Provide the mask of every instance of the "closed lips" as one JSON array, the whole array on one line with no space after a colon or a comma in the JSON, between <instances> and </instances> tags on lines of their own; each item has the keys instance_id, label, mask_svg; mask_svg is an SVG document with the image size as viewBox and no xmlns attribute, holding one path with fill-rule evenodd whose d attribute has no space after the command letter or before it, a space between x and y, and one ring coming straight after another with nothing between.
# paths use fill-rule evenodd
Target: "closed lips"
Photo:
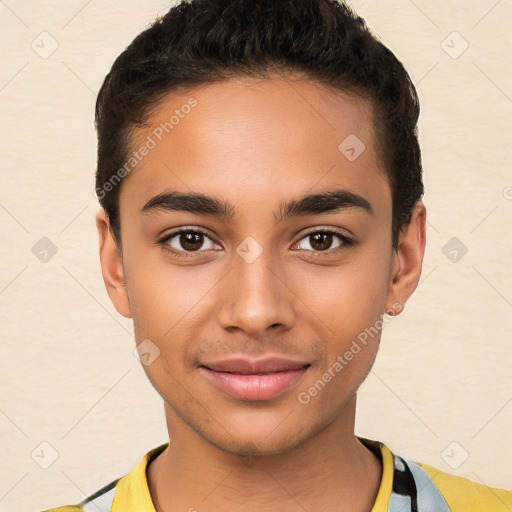
<instances>
[{"instance_id":1,"label":"closed lips","mask_svg":"<svg viewBox=\"0 0 512 512\"><path fill-rule=\"evenodd\" d=\"M261 374L298 370L308 367L310 363L297 362L275 358L258 361L252 361L241 359L233 359L215 362L210 362L200 365L213 371L246 375Z\"/></svg>"}]
</instances>

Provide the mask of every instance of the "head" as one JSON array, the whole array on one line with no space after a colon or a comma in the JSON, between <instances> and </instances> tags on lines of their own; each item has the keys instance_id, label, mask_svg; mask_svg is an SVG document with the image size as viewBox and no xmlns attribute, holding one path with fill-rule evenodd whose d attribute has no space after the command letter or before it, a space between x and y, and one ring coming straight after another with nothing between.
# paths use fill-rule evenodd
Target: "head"
<instances>
[{"instance_id":1,"label":"head","mask_svg":"<svg viewBox=\"0 0 512 512\"><path fill-rule=\"evenodd\" d=\"M98 162L95 187L102 209L97 215L103 276L112 302L122 315L133 318L137 345L145 342L154 356L144 370L165 401L168 423L182 422L215 446L234 453L277 453L291 449L324 428L348 406L373 365L385 319L400 313L419 281L425 245L425 214L420 151L417 138L418 98L409 76L395 56L371 34L364 21L343 4L330 0L260 1L198 0L179 4L135 38L115 62L100 91L97 102ZM210 367L233 355L251 358L284 357L305 368L298 381L271 398L252 399L233 396L212 384Z\"/></svg>"}]
</instances>

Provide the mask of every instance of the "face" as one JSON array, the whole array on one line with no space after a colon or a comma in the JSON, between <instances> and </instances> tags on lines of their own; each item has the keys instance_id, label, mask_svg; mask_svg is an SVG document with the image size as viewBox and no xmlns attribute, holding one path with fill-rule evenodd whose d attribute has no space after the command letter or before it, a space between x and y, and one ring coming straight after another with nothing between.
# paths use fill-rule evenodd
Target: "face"
<instances>
[{"instance_id":1,"label":"face","mask_svg":"<svg viewBox=\"0 0 512 512\"><path fill-rule=\"evenodd\" d=\"M164 400L168 423L185 425L215 446L234 454L280 454L306 441L342 415L371 368L378 348L384 313L399 313L418 282L423 254L422 221L411 221L408 239L404 234L402 252L391 250L392 195L377 149L370 105L360 97L333 91L307 81L276 78L262 80L234 79L167 95L151 119L152 126L134 136L131 148L150 147L120 188L122 259L107 231L105 217L98 213L103 273L109 293L119 313L133 318L137 345L143 343L148 378Z\"/></svg>"}]
</instances>

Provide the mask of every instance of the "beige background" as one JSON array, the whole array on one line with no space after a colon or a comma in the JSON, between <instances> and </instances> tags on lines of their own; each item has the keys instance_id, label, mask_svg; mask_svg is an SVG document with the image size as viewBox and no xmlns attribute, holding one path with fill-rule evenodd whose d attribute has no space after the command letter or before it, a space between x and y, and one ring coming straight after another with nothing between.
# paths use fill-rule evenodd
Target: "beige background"
<instances>
[{"instance_id":1,"label":"beige background","mask_svg":"<svg viewBox=\"0 0 512 512\"><path fill-rule=\"evenodd\" d=\"M135 36L170 5L167 1L6 0L0 3L0 103L1 113L0 262L1 355L0 435L1 439L0 510L26 512L77 501L132 469L146 451L167 440L162 405L133 354L132 325L112 307L101 280L94 216L98 206L93 194L96 144L93 123L94 98L115 57ZM508 0L451 1L353 0L352 5L405 64L418 88L422 104L420 130L425 172L428 239L422 281L403 313L386 326L376 366L359 392L357 434L384 441L399 454L493 486L512 488L512 388L510 375L512 316L512 189L511 152L512 74L510 69L512 2ZM31 250L43 236L51 240L58 252L44 263ZM442 251L452 237L458 238L458 261L452 262ZM40 56L55 44L59 46L53 54ZM461 258L460 244L468 248Z\"/></svg>"}]
</instances>

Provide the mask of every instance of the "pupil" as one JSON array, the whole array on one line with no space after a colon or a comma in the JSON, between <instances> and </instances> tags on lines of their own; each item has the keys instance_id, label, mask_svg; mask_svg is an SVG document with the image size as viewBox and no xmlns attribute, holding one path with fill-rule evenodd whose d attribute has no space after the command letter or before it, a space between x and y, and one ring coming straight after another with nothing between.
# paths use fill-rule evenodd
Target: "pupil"
<instances>
[{"instance_id":1,"label":"pupil","mask_svg":"<svg viewBox=\"0 0 512 512\"><path fill-rule=\"evenodd\" d=\"M318 233L310 237L314 239L314 243L311 244L313 248L320 251L328 249L331 244L332 240L332 234L328 233ZM315 245L318 241L319 237L320 238L324 240L319 243L320 247L315 247Z\"/></svg>"},{"instance_id":2,"label":"pupil","mask_svg":"<svg viewBox=\"0 0 512 512\"><path fill-rule=\"evenodd\" d=\"M182 233L180 237L180 243L182 247L188 250L195 251L199 249L202 245L202 241L201 237L202 235L198 233ZM194 241L194 236L195 238L195 244Z\"/></svg>"}]
</instances>

